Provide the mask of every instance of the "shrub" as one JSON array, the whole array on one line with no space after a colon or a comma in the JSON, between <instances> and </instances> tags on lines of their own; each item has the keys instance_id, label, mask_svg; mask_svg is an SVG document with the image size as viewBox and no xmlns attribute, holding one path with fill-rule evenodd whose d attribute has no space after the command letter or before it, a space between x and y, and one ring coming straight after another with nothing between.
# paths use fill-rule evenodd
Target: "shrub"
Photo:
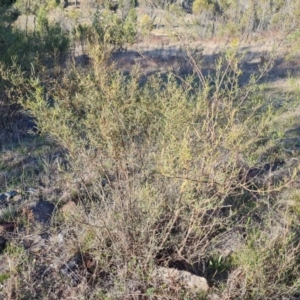
<instances>
[{"instance_id":1,"label":"shrub","mask_svg":"<svg viewBox=\"0 0 300 300\"><path fill-rule=\"evenodd\" d=\"M4 7L12 5L14 3L15 3L16 0L0 0L0 7Z\"/></svg>"},{"instance_id":2,"label":"shrub","mask_svg":"<svg viewBox=\"0 0 300 300\"><path fill-rule=\"evenodd\" d=\"M171 263L172 256L161 253L174 253L193 265L200 260L198 256L204 244L241 218L240 226L246 226L245 213L251 218L251 212L256 209L252 201L259 195L270 192L275 186L269 183L265 185L247 175L250 168L260 160L262 141L272 139L273 128L276 117L287 108L278 109L278 105L270 99L265 99L263 92L257 84L258 77L253 76L247 85L239 86L241 71L238 67L238 56L235 47L227 51L218 62L213 76L201 79L201 85L197 86L193 77L187 78L182 86L171 73L166 79L152 75L144 85L139 85L139 73L126 77L108 65L98 47L90 50L92 63L91 67L85 75L76 70L70 70L63 76L63 80L54 80L49 87L54 103L50 106L44 98L44 89L38 78L30 80L32 93L24 104L37 121L39 132L49 136L68 151L74 177L81 178L82 187L79 198L82 207L89 207L88 221L83 221L86 216L77 216L76 220L68 219L68 226L80 228L79 248L91 254L115 279L115 297L124 298L129 292L128 278L140 286L149 286L147 279L159 257L164 257L164 264ZM287 179L282 179L280 185L284 185Z\"/></svg>"},{"instance_id":3,"label":"shrub","mask_svg":"<svg viewBox=\"0 0 300 300\"><path fill-rule=\"evenodd\" d=\"M61 190L52 194L55 203L60 206L65 194L72 200L68 211L58 212L50 232L55 236L56 229L62 232L64 242L58 251L50 251L48 245L56 245L51 238L47 239L47 247L41 247L42 254L32 267L22 251L14 251L15 269L14 277L4 279L3 298L13 298L16 289L26 299L34 292L57 299L69 284L59 280L44 268L50 260L64 267L68 261L81 261L82 265L74 270L82 284L77 295L87 298L130 299L134 296L183 299L197 299L196 295L182 288L155 286L151 276L153 270L158 266L182 268L199 275L204 275L219 289L224 299L235 298L264 299L268 297L293 296L299 291L299 243L297 235L299 220L276 203L278 193L292 181L298 170L292 165L284 175L273 181L271 175L273 166L282 165L283 150L281 145L285 124L279 117L285 112L292 112L297 103L298 96L283 99L267 96L264 85L257 84L272 65L272 57L257 73L244 80L237 39L218 59L210 74L204 76L192 56L194 74L181 78L176 74L155 74L144 79L137 68L125 75L109 63L111 52L132 41L136 33L136 15L133 9L124 19L111 11L95 14L93 26L77 26L75 33L82 43L87 42L90 61L89 68L78 68L74 65L53 69L48 60L67 49L68 39L59 33L59 26L49 23L42 9L39 15L41 25L35 35L21 35L21 31L9 31L14 38L20 37L19 45L25 48L28 59L10 45L5 49L17 55L15 64L10 65L8 56L1 56L1 86L12 100L17 100L35 120L41 140L54 143L64 150L66 168L55 158L56 174L49 168L47 160L43 159L50 185ZM233 231L241 235L241 248L225 260L210 247L214 240L220 243L222 235ZM222 281L215 278L229 272L227 290L222 291ZM279 219L282 224L278 233L272 231L274 222ZM35 61L27 54L34 53L40 51ZM37 284L42 271L44 276L42 284ZM282 210L283 219L278 216Z\"/></svg>"},{"instance_id":4,"label":"shrub","mask_svg":"<svg viewBox=\"0 0 300 300\"><path fill-rule=\"evenodd\" d=\"M141 18L140 23L141 30L143 34L149 35L152 30L153 30L154 26L154 20L149 17L151 16L147 15L143 15Z\"/></svg>"},{"instance_id":5,"label":"shrub","mask_svg":"<svg viewBox=\"0 0 300 300\"><path fill-rule=\"evenodd\" d=\"M137 26L137 17L136 13L135 8L131 8L128 12L124 18L108 10L106 10L101 13L100 14L99 10L95 13L92 26L90 30L95 32L90 35L90 37L95 43L99 43L107 49L111 47L111 51L117 50L122 48L128 43L133 43L136 37L137 31L136 24Z\"/></svg>"}]
</instances>

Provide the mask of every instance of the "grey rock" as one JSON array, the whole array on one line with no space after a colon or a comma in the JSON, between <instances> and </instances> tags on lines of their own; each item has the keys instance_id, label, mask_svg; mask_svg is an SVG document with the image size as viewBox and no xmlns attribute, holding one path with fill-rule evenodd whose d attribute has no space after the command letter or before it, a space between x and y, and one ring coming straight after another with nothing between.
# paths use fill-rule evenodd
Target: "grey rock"
<instances>
[{"instance_id":1,"label":"grey rock","mask_svg":"<svg viewBox=\"0 0 300 300\"><path fill-rule=\"evenodd\" d=\"M7 198L11 198L19 194L18 193L18 192L13 190L13 191L6 192L5 195Z\"/></svg>"},{"instance_id":2,"label":"grey rock","mask_svg":"<svg viewBox=\"0 0 300 300\"><path fill-rule=\"evenodd\" d=\"M159 284L164 284L168 286L178 286L191 291L191 292L198 293L200 292L205 293L208 291L209 287L207 281L204 277L197 276L190 273L186 271L181 271L176 269L163 267L158 267L152 272L152 277L155 282Z\"/></svg>"},{"instance_id":3,"label":"grey rock","mask_svg":"<svg viewBox=\"0 0 300 300\"><path fill-rule=\"evenodd\" d=\"M237 229L233 229L219 235L211 242L209 248L208 246L208 250L211 252L216 252L224 258L237 251L243 244L243 236L241 232Z\"/></svg>"},{"instance_id":4,"label":"grey rock","mask_svg":"<svg viewBox=\"0 0 300 300\"><path fill-rule=\"evenodd\" d=\"M80 269L81 269L83 264L82 258L80 255L76 255L69 259L68 262L63 265L60 270L60 273L65 276L69 279L72 286L77 286L81 281L81 276L79 275Z\"/></svg>"},{"instance_id":5,"label":"grey rock","mask_svg":"<svg viewBox=\"0 0 300 300\"><path fill-rule=\"evenodd\" d=\"M36 194L37 192L37 190L33 188L28 188L28 190L26 192L30 194Z\"/></svg>"},{"instance_id":6,"label":"grey rock","mask_svg":"<svg viewBox=\"0 0 300 300\"><path fill-rule=\"evenodd\" d=\"M57 243L62 244L64 241L64 237L63 233L60 233L58 234L56 240L57 238Z\"/></svg>"},{"instance_id":7,"label":"grey rock","mask_svg":"<svg viewBox=\"0 0 300 300\"><path fill-rule=\"evenodd\" d=\"M19 194L17 191L11 190L13 191L10 191L0 194L0 204L2 204L6 202L8 200Z\"/></svg>"}]
</instances>

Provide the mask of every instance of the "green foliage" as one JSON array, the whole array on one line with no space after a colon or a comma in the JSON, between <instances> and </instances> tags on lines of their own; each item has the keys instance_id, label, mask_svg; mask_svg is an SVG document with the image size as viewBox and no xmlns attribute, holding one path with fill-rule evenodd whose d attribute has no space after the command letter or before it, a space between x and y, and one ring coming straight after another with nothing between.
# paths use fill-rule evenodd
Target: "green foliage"
<instances>
[{"instance_id":1,"label":"green foliage","mask_svg":"<svg viewBox=\"0 0 300 300\"><path fill-rule=\"evenodd\" d=\"M221 255L213 255L209 260L209 272L211 272L213 274L228 272L231 268L232 267L230 259L223 258Z\"/></svg>"},{"instance_id":2,"label":"green foliage","mask_svg":"<svg viewBox=\"0 0 300 300\"><path fill-rule=\"evenodd\" d=\"M112 46L112 50L120 49L127 43L133 43L135 40L137 32L137 17L135 8L131 8L128 12L124 18L114 13L109 10L106 10L101 13L100 14L99 9L95 14L93 20L93 24L91 29L96 35L92 34L92 39L96 39L98 43L102 44L103 46L108 47Z\"/></svg>"},{"instance_id":3,"label":"green foliage","mask_svg":"<svg viewBox=\"0 0 300 300\"><path fill-rule=\"evenodd\" d=\"M193 14L201 14L201 24L205 27L213 26L215 29L213 34L219 34L224 32L229 33L234 32L240 34L240 33L259 32L265 30L278 30L288 32L295 29L299 24L299 19L300 5L298 1L284 1L278 0L274 1L268 0L258 1L250 1L243 3L239 3L238 1L222 0L194 0L192 6Z\"/></svg>"},{"instance_id":4,"label":"green foliage","mask_svg":"<svg viewBox=\"0 0 300 300\"><path fill-rule=\"evenodd\" d=\"M257 86L253 83L241 88L238 83L241 71L238 67L237 49L233 47L219 61L216 68L216 75L203 83L205 88L198 93L183 89L171 74L166 82L153 76L142 89L138 84L138 77L126 78L117 72L106 68L104 61L99 60L104 50L95 45L94 60L94 68L87 77L75 72L66 79L63 88L59 82L50 89L54 91L55 106L49 107L44 98L44 90L38 79L31 82L34 93L25 104L37 120L40 132L49 134L67 149L73 159L79 156L82 149L97 149L108 159L102 164L115 164L117 159L133 151L135 144L144 149L149 141L152 148L156 149L154 153L146 151L145 156L152 157L150 164L163 176L175 176L193 178L206 177L209 172L214 172L213 189L218 187L220 198L232 192L226 188L229 183L223 168L212 171L212 165L224 164L224 168L230 170L233 177L240 171L240 166L236 165L235 156L242 155L246 161L260 146L259 141L271 135L270 128L274 118L281 112L271 101L266 102ZM182 183L181 190L189 200L193 187L188 181ZM201 162L203 174L198 172L199 158L203 156L207 158ZM235 184L239 185L238 178L230 178L230 185L234 185L232 180L237 180ZM226 153L227 161L217 161ZM208 83L214 81L213 87ZM253 77L252 83L258 79Z\"/></svg>"},{"instance_id":5,"label":"green foliage","mask_svg":"<svg viewBox=\"0 0 300 300\"><path fill-rule=\"evenodd\" d=\"M127 43L132 44L135 42L137 33L137 15L136 10L135 8L131 8L129 11L127 16L124 22L124 31L126 42Z\"/></svg>"},{"instance_id":6,"label":"green foliage","mask_svg":"<svg viewBox=\"0 0 300 300\"><path fill-rule=\"evenodd\" d=\"M44 64L62 56L67 50L69 46L69 39L67 36L63 35L59 24L50 24L47 18L47 14L45 8L40 8L37 18L37 30L34 32L25 32L19 29L7 26L0 22L0 36L2 41L2 45L0 48L0 60L6 64L11 65L13 64L22 66L23 69L30 70L32 64L40 63Z\"/></svg>"},{"instance_id":7,"label":"green foliage","mask_svg":"<svg viewBox=\"0 0 300 300\"><path fill-rule=\"evenodd\" d=\"M10 278L10 275L8 274L0 274L0 282L1 284L5 282L6 280Z\"/></svg>"},{"instance_id":8,"label":"green foliage","mask_svg":"<svg viewBox=\"0 0 300 300\"><path fill-rule=\"evenodd\" d=\"M47 16L47 11L45 7L41 6L37 13L37 30L43 34L47 33L49 29L49 22Z\"/></svg>"},{"instance_id":9,"label":"green foliage","mask_svg":"<svg viewBox=\"0 0 300 300\"><path fill-rule=\"evenodd\" d=\"M37 14L37 12L41 7L45 7L47 2L48 1L42 0L41 1L35 0L28 1L20 0L16 0L16 2L14 6L17 9L22 13L20 14L28 15L33 14Z\"/></svg>"},{"instance_id":10,"label":"green foliage","mask_svg":"<svg viewBox=\"0 0 300 300\"><path fill-rule=\"evenodd\" d=\"M168 10L169 12L174 14L179 17L181 17L185 15L183 8L178 5L178 4L173 3L169 5L168 6Z\"/></svg>"},{"instance_id":11,"label":"green foliage","mask_svg":"<svg viewBox=\"0 0 300 300\"><path fill-rule=\"evenodd\" d=\"M294 236L289 234L270 238L267 232L262 232L257 228L251 228L248 234L248 244L238 255L234 255L234 263L240 274L240 282L247 294L247 299L264 299L268 297L276 298L280 296L289 294L290 292L295 293L299 292L300 284L299 279L295 276L299 271L299 266L294 262L299 261L299 256L296 249L298 249Z\"/></svg>"},{"instance_id":12,"label":"green foliage","mask_svg":"<svg viewBox=\"0 0 300 300\"><path fill-rule=\"evenodd\" d=\"M147 15L143 15L141 18L140 22L140 26L142 33L148 35L153 30L154 26L154 20L149 17L151 16Z\"/></svg>"},{"instance_id":13,"label":"green foliage","mask_svg":"<svg viewBox=\"0 0 300 300\"><path fill-rule=\"evenodd\" d=\"M61 3L61 2L60 0L50 0L49 2L48 0L47 7L50 9L54 9L52 8L59 7Z\"/></svg>"},{"instance_id":14,"label":"green foliage","mask_svg":"<svg viewBox=\"0 0 300 300\"><path fill-rule=\"evenodd\" d=\"M14 3L15 3L16 0L0 0L0 7L6 7L12 5Z\"/></svg>"},{"instance_id":15,"label":"green foliage","mask_svg":"<svg viewBox=\"0 0 300 300\"><path fill-rule=\"evenodd\" d=\"M210 0L195 0L193 3L193 13L199 13L203 11L213 11L214 7L214 5L212 1Z\"/></svg>"},{"instance_id":16,"label":"green foliage","mask_svg":"<svg viewBox=\"0 0 300 300\"><path fill-rule=\"evenodd\" d=\"M279 109L273 99L266 99L264 92L257 84L258 75L251 78L249 84L240 86L238 81L243 71L239 69L238 42L234 42L216 63L214 75L206 77L200 86L196 85L194 77L187 78L183 87L171 73L166 79L156 75L149 78L145 84L141 86L138 70L126 77L107 64L99 45L91 45L91 67L83 73L74 68L63 75L63 80L57 79L47 84L55 103L51 106L45 99L45 89L38 77L29 79L29 88L32 92L23 104L36 119L40 133L49 136L67 150L74 175L82 179L86 173L93 174L89 183L84 183L84 192L79 192L82 203L89 203L89 222L97 225L87 226L85 221L79 222L80 214L64 220L73 228L80 226L80 233L75 246L94 254L101 268L114 273L111 261L118 262L118 268L126 268L126 275L116 275L116 290L124 289L123 279L134 278L146 286L145 293L154 297L160 291L150 288L146 279L154 263L157 253L162 249L177 249L192 260L198 259L192 256L203 246L198 244L198 240L209 243L212 238L217 237L221 228L231 227L236 221L252 215L259 205L241 178L241 171L259 161L257 154L261 146L261 140L271 139L274 131L274 121L287 107L283 106ZM209 273L214 280L216 274L225 274L235 268L241 269L243 282L251 296L261 299L271 293L273 279L278 283L277 296L287 283L287 278L292 278L290 286L297 287L297 279L284 274L284 263L277 267L279 278L274 278L267 262L272 261L272 268L276 265L276 251L280 251L280 259L289 264L287 270L289 274L294 270L299 273L295 265L283 254L285 246L289 247L291 257L296 257L291 240L265 247L264 242L270 239L252 236L248 234L249 245L232 260L219 255L209 256L208 265ZM275 186L268 184L255 185L255 195L263 195ZM230 213L217 215L219 208L225 209L230 202ZM106 190L101 184L103 179L109 180L114 177ZM205 215L214 210L213 220ZM206 217L209 223L201 223ZM258 268L262 263L266 268ZM254 289L259 286L259 293Z\"/></svg>"}]
</instances>

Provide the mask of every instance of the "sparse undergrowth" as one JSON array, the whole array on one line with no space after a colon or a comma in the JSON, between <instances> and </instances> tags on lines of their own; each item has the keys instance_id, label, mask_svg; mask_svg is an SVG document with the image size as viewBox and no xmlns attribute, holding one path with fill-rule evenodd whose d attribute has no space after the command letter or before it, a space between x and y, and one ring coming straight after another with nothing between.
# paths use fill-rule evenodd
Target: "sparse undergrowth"
<instances>
[{"instance_id":1,"label":"sparse undergrowth","mask_svg":"<svg viewBox=\"0 0 300 300\"><path fill-rule=\"evenodd\" d=\"M126 76L107 62L112 50L105 47L96 32L91 31L89 39L89 64L83 68L67 63L62 67L49 53L51 64L40 61L29 70L27 60L24 68L5 60L1 67L2 107L8 122L2 122L0 171L1 189L20 189L21 200L27 202L46 200L56 205L50 224L39 225L29 208L2 211L0 224L13 223L13 232L2 233L8 242L0 257L0 295L4 299L213 299L276 299L280 298L295 299L300 296L299 265L299 202L297 130L286 130L297 126L299 91L295 88L281 100L268 94L266 85L261 83L261 77L272 69L273 56L246 82L240 83L243 71L236 41L219 57L209 76L202 76L200 65L194 62L194 74L181 78L176 74L155 74L142 81L141 70L135 68ZM206 278L210 287L206 295L175 282L161 283L153 275L159 267L173 268ZM27 127L28 123L33 135L27 135ZM21 123L15 122L16 115ZM31 194L29 188L35 189Z\"/></svg>"}]
</instances>

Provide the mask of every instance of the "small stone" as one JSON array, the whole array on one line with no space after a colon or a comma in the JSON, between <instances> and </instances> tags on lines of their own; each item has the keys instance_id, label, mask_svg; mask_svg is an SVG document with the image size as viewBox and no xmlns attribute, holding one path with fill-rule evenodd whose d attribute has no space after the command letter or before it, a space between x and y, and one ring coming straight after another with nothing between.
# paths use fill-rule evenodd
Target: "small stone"
<instances>
[{"instance_id":1,"label":"small stone","mask_svg":"<svg viewBox=\"0 0 300 300\"><path fill-rule=\"evenodd\" d=\"M207 281L204 277L197 276L190 273L186 271L181 271L176 269L170 268L161 267L157 267L152 274L153 279L158 281L169 286L177 285L189 290L192 292L201 292L205 293L208 291L209 287Z\"/></svg>"},{"instance_id":2,"label":"small stone","mask_svg":"<svg viewBox=\"0 0 300 300\"><path fill-rule=\"evenodd\" d=\"M17 191L12 190L12 191L7 192L0 194L0 204L2 205L7 204L7 200L9 200L19 194Z\"/></svg>"},{"instance_id":3,"label":"small stone","mask_svg":"<svg viewBox=\"0 0 300 300\"><path fill-rule=\"evenodd\" d=\"M79 272L83 264L82 257L79 255L75 255L66 263L62 266L60 270L61 274L67 276L70 281L72 286L76 286L80 283L81 279L81 277L79 274Z\"/></svg>"},{"instance_id":4,"label":"small stone","mask_svg":"<svg viewBox=\"0 0 300 300\"><path fill-rule=\"evenodd\" d=\"M61 233L60 232L57 236L57 239L58 243L63 243L64 241L64 235Z\"/></svg>"},{"instance_id":5,"label":"small stone","mask_svg":"<svg viewBox=\"0 0 300 300\"><path fill-rule=\"evenodd\" d=\"M37 190L32 188L28 188L28 190L26 192L30 194L34 194L37 193Z\"/></svg>"},{"instance_id":6,"label":"small stone","mask_svg":"<svg viewBox=\"0 0 300 300\"><path fill-rule=\"evenodd\" d=\"M13 190L13 191L6 192L5 194L7 198L11 198L19 194L18 192Z\"/></svg>"},{"instance_id":7,"label":"small stone","mask_svg":"<svg viewBox=\"0 0 300 300\"><path fill-rule=\"evenodd\" d=\"M52 244L57 244L55 245L63 244L64 242L64 234L61 232L56 235L51 235L50 240Z\"/></svg>"}]
</instances>

